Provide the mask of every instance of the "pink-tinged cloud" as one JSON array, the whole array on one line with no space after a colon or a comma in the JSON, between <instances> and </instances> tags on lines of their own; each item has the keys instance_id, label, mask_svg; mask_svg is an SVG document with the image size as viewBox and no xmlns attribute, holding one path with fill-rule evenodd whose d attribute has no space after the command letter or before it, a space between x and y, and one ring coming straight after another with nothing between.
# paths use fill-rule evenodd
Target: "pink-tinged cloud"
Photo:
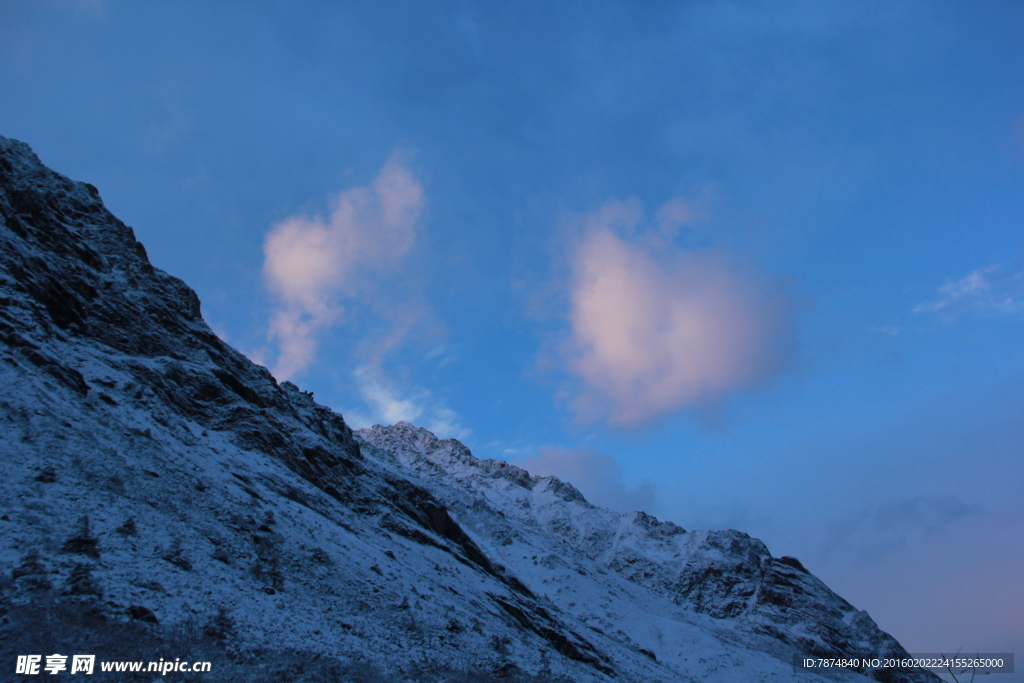
<instances>
[{"instance_id":1,"label":"pink-tinged cloud","mask_svg":"<svg viewBox=\"0 0 1024 683\"><path fill-rule=\"evenodd\" d=\"M625 513L641 510L651 514L654 510L656 492L654 482L646 479L636 486L628 486L625 481L623 469L616 460L605 454L584 449L563 449L542 447L537 456L520 460L514 463L534 475L554 476L573 485L593 504Z\"/></svg>"},{"instance_id":2,"label":"pink-tinged cloud","mask_svg":"<svg viewBox=\"0 0 1024 683\"><path fill-rule=\"evenodd\" d=\"M264 244L264 273L266 285L276 299L276 307L271 317L269 337L277 346L277 359L272 372L281 379L292 378L314 361L320 337L329 327L342 319L344 301L367 293L380 278L397 269L414 245L424 198L422 187L405 168L398 157L392 157L369 186L347 189L334 197L328 217L300 215L290 217L274 225Z\"/></svg>"},{"instance_id":3,"label":"pink-tinged cloud","mask_svg":"<svg viewBox=\"0 0 1024 683\"><path fill-rule=\"evenodd\" d=\"M721 251L679 249L660 237L636 233L637 205L633 203L611 203L593 214L573 255L569 320L572 332L564 350L567 365L580 381L573 405L582 420L604 419L616 426L637 427L687 407L714 405L732 392L763 385L787 367L794 347L793 306L775 283ZM662 222L668 212L677 220L683 217L681 205L667 205L658 216ZM620 234L633 233L629 241Z\"/></svg>"}]
</instances>

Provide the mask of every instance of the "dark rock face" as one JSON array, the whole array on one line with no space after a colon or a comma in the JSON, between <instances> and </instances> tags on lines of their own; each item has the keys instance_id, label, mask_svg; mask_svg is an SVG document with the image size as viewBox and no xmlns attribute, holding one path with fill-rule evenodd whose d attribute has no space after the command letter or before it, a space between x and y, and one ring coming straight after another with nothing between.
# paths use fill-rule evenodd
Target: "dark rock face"
<instances>
[{"instance_id":1,"label":"dark rock face","mask_svg":"<svg viewBox=\"0 0 1024 683\"><path fill-rule=\"evenodd\" d=\"M0 640L22 653L41 647L133 660L124 643L194 651L217 663L210 680L296 680L313 670L325 680L542 680L553 681L824 680L791 667L795 655L900 654L900 646L791 558L773 558L762 543L736 531L690 532L640 512L625 516L592 506L572 485L498 461L477 460L464 445L403 423L353 433L341 417L223 343L202 320L199 298L184 283L153 266L131 230L105 209L94 186L69 180L44 167L25 144L0 137L0 378L0 480L5 481L0 548ZM887 681L935 680L924 673L896 672ZM858 673L835 671L831 680L865 680Z\"/></svg>"},{"instance_id":2,"label":"dark rock face","mask_svg":"<svg viewBox=\"0 0 1024 683\"><path fill-rule=\"evenodd\" d=\"M0 213L7 229L0 233L0 261L5 277L0 320L0 338L12 351L11 362L32 364L83 397L90 391L79 370L45 348L61 342L92 342L122 356L120 367L136 381L108 387L96 387L101 399L116 405L148 393L162 405L207 428L231 431L240 442L282 459L307 480L344 488L344 481L325 482L343 461L354 474L360 454L342 417L313 403L293 385L279 386L270 373L222 342L201 319L199 297L181 281L152 266L132 230L107 211L93 187L71 181L42 167L25 144L5 139L0 146ZM308 414L304 422L296 419L301 411Z\"/></svg>"},{"instance_id":3,"label":"dark rock face","mask_svg":"<svg viewBox=\"0 0 1024 683\"><path fill-rule=\"evenodd\" d=\"M134 619L141 621L155 624L159 623L159 621L154 613L149 609L143 606L132 605L128 609L129 615Z\"/></svg>"}]
</instances>

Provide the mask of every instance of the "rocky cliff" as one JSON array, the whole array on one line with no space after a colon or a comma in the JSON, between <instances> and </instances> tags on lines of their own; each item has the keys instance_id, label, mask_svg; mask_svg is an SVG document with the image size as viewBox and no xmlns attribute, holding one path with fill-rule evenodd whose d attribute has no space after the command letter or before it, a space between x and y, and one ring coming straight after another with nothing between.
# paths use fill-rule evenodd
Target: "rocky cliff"
<instances>
[{"instance_id":1,"label":"rocky cliff","mask_svg":"<svg viewBox=\"0 0 1024 683\"><path fill-rule=\"evenodd\" d=\"M0 137L0 473L4 491L0 513L0 680L26 680L14 672L17 654L89 653L101 660L193 659L212 662L210 673L170 675L194 681L461 680L609 681L936 680L925 672L834 669L809 673L792 665L799 656L903 655L900 645L791 558L774 558L764 544L737 531L688 531L640 512L624 515L593 506L570 484L498 461L476 459L464 445L403 423L353 433L342 418L220 341L202 319L198 296L182 282L153 266L131 230L106 210L95 187L72 181L44 167L25 144ZM97 666L96 679L151 681L153 673L103 674Z\"/></svg>"}]
</instances>

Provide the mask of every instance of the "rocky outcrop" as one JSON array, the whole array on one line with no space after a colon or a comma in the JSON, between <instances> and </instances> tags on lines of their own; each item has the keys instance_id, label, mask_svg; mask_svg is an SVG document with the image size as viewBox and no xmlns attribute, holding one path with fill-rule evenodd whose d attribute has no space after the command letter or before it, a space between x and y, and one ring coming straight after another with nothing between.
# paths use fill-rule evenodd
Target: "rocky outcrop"
<instances>
[{"instance_id":1,"label":"rocky outcrop","mask_svg":"<svg viewBox=\"0 0 1024 683\"><path fill-rule=\"evenodd\" d=\"M477 460L464 445L403 423L354 433L341 417L223 343L202 320L199 298L184 283L153 266L131 230L105 209L94 186L69 180L44 167L25 144L0 137L0 400L0 477L6 490L0 512L0 640L10 652L79 652L117 661L184 655L216 664L201 680L507 680L640 681L823 680L819 674L793 669L794 658L804 654L899 653L899 645L790 558L773 558L763 544L738 532L694 532L640 513L622 515L590 505L571 484L498 461ZM922 672L874 672L879 680L931 680ZM830 680L865 680L857 671L834 670Z\"/></svg>"}]
</instances>

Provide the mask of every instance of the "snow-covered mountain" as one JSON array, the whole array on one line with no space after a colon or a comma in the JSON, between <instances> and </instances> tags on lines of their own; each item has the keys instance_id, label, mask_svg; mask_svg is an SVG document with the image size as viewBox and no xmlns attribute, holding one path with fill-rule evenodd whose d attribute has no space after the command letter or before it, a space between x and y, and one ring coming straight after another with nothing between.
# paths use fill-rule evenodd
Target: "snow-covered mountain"
<instances>
[{"instance_id":1,"label":"snow-covered mountain","mask_svg":"<svg viewBox=\"0 0 1024 683\"><path fill-rule=\"evenodd\" d=\"M774 558L763 543L737 531L688 531L640 512L625 515L591 505L572 485L553 477L539 477L501 461L476 459L465 446L405 423L353 432L341 417L289 382L281 382L220 340L201 318L198 296L181 281L152 266L132 231L105 209L95 188L44 168L26 144L0 137L0 422L0 652L0 680L27 680L14 669L17 654L89 653L108 660L210 660L210 673L169 676L198 681L487 681L701 681L938 680L924 672L797 669L798 656L904 655L899 644L790 557ZM118 673L109 680L152 680L154 675Z\"/></svg>"}]
</instances>

